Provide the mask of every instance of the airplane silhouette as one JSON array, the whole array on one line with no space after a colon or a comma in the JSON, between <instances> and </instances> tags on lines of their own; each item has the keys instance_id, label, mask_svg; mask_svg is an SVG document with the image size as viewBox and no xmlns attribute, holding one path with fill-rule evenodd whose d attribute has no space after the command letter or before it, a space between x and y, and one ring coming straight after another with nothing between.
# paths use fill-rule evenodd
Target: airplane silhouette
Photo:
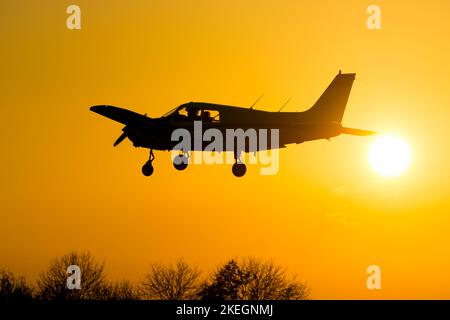
<instances>
[{"instance_id":1,"label":"airplane silhouette","mask_svg":"<svg viewBox=\"0 0 450 320\"><path fill-rule=\"evenodd\" d=\"M122 135L113 143L115 147L127 137L135 147L142 147L150 149L149 160L142 166L142 173L146 176L150 176L153 172L154 150L174 150L178 142L171 139L172 132L176 129L183 128L193 132L195 122L200 121L204 128L215 128L223 132L227 129L256 129L279 130L279 139L278 148L282 148L289 144L322 139L328 139L343 134L362 136L377 134L373 131L343 127L341 123L355 76L355 74L342 74L341 70L317 101L309 110L298 112L271 112L240 107L199 102L190 102L179 106L159 118L152 118L121 108L105 105L92 106L90 110L125 125ZM230 150L223 143L224 151L234 151L235 162L231 170L235 176L240 177L246 173L246 165L240 161L241 152L254 152L263 150L259 145L252 149L249 145L245 144L245 150L236 150L236 146ZM187 167L189 151L204 151L205 142L198 144L192 143L192 150L180 150L179 160L173 162L176 170L183 170ZM265 149L271 149L271 145L267 144Z\"/></svg>"}]
</instances>

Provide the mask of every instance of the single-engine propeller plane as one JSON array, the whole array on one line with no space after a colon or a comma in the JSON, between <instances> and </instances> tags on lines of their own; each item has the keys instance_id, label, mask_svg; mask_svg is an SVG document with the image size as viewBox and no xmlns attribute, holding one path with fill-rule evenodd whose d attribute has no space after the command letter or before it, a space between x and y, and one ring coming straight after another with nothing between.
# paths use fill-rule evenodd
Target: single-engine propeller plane
<instances>
[{"instance_id":1,"label":"single-engine propeller plane","mask_svg":"<svg viewBox=\"0 0 450 320\"><path fill-rule=\"evenodd\" d=\"M240 107L199 102L190 102L179 106L159 118L152 118L124 109L107 105L92 106L89 110L125 125L122 135L113 143L115 147L127 137L135 147L142 147L150 149L149 160L142 166L142 173L146 176L150 176L153 172L154 150L174 150L178 142L172 140L172 134L174 130L181 128L194 132L194 124L200 120L203 128L216 128L225 134L226 129L254 129L279 130L279 141L275 148L282 148L289 144L322 139L328 139L343 134L362 136L377 134L373 131L343 127L341 123L355 76L355 74L344 74L340 72L313 106L308 110L301 112L272 112ZM227 144L223 142L224 149L221 151L233 151L235 162L232 169L234 175L239 177L244 175L247 167L240 160L241 151L250 152L263 151L259 144L252 148L246 144L244 150L237 150L235 145L231 150L227 150ZM179 161L174 161L174 165L177 170L183 170L187 167L189 151L204 151L205 143L200 144L192 143L192 150L180 150ZM267 143L264 148L270 150L273 145Z\"/></svg>"}]
</instances>

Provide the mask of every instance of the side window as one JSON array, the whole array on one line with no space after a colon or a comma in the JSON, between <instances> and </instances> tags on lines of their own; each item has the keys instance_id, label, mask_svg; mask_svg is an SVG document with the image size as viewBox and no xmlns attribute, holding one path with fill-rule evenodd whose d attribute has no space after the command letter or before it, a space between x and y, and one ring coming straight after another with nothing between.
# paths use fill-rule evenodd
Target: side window
<instances>
[{"instance_id":1,"label":"side window","mask_svg":"<svg viewBox=\"0 0 450 320\"><path fill-rule=\"evenodd\" d=\"M189 120L201 120L201 109L195 108L189 108L187 111L187 113Z\"/></svg>"},{"instance_id":2,"label":"side window","mask_svg":"<svg viewBox=\"0 0 450 320\"><path fill-rule=\"evenodd\" d=\"M201 109L195 108L188 108L184 107L176 111L174 115L174 119L178 121L188 121L201 120Z\"/></svg>"},{"instance_id":3,"label":"side window","mask_svg":"<svg viewBox=\"0 0 450 320\"><path fill-rule=\"evenodd\" d=\"M187 118L188 116L187 108L183 108L178 111L178 115L184 118Z\"/></svg>"},{"instance_id":4,"label":"side window","mask_svg":"<svg viewBox=\"0 0 450 320\"><path fill-rule=\"evenodd\" d=\"M220 114L218 110L210 110L204 109L202 115L202 121L205 122L219 123L220 121Z\"/></svg>"}]
</instances>

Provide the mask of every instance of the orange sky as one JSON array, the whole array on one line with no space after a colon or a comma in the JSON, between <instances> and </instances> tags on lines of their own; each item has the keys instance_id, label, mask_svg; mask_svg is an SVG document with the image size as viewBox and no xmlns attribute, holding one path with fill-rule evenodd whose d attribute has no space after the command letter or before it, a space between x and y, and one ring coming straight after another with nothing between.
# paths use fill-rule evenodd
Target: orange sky
<instances>
[{"instance_id":1,"label":"orange sky","mask_svg":"<svg viewBox=\"0 0 450 320\"><path fill-rule=\"evenodd\" d=\"M450 3L446 0L412 1L376 1L382 11L382 31L368 31L366 8L373 2L358 0L334 1L208 1L73 1L12 1L0 3L0 29L2 44L0 52L1 124L0 209L0 265L34 280L51 259L72 250L89 250L100 260L105 260L109 276L137 281L152 261L172 262L180 256L207 272L230 257L255 256L275 260L310 284L313 298L450 298L450 173L449 160L450 46ZM280 151L280 172L274 176L260 176L258 166L250 166L242 180L231 175L231 165L192 166L182 173L173 169L168 153L156 152L154 176L145 179L139 170L148 157L148 150L133 148L128 140L115 149L111 145L121 132L121 125L89 112L89 106L99 104L119 105L156 118L182 102L199 101L249 106L264 92L265 96L256 108L276 111L289 97L293 98L284 111L303 111L314 103L339 70L358 73L342 124L349 126L395 133L404 138L412 148L412 166L399 178L383 178L372 172L366 157L373 138L342 136L334 139L291 146ZM366 288L366 268L373 263L382 267L382 290L370 291ZM66 7L73 2L82 8L82 30L66 29Z\"/></svg>"}]
</instances>

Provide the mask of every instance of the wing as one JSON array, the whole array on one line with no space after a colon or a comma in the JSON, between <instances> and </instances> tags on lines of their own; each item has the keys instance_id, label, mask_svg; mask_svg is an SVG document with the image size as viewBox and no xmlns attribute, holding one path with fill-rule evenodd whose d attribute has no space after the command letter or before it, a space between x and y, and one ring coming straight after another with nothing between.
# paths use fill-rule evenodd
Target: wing
<instances>
[{"instance_id":1,"label":"wing","mask_svg":"<svg viewBox=\"0 0 450 320\"><path fill-rule=\"evenodd\" d=\"M128 125L134 123L141 122L145 120L150 120L152 119L145 116L126 109L121 108L112 106L104 105L99 105L95 106L91 106L90 110L101 115L125 125Z\"/></svg>"}]
</instances>

